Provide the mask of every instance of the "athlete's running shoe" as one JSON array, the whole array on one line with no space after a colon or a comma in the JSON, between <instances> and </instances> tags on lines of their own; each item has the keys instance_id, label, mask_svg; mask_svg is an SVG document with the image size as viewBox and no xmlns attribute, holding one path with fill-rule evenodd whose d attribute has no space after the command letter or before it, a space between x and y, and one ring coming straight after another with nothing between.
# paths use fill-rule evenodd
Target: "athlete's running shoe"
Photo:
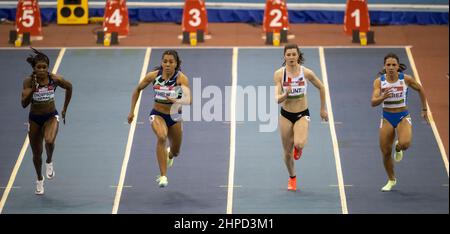
<instances>
[{"instance_id":1,"label":"athlete's running shoe","mask_svg":"<svg viewBox=\"0 0 450 234\"><path fill-rule=\"evenodd\" d=\"M167 147L166 151L167 155L167 168L171 168L173 165L174 159L169 157L170 155L170 147Z\"/></svg>"},{"instance_id":2,"label":"athlete's running shoe","mask_svg":"<svg viewBox=\"0 0 450 234\"><path fill-rule=\"evenodd\" d=\"M49 179L50 180L54 178L55 174L54 167L53 169L53 164L52 162L50 163L46 163L46 175L47 179Z\"/></svg>"},{"instance_id":3,"label":"athlete's running shoe","mask_svg":"<svg viewBox=\"0 0 450 234\"><path fill-rule=\"evenodd\" d=\"M296 148L294 145L293 156L295 160L301 159L300 158L302 155L302 148L298 149L297 150L297 146Z\"/></svg>"},{"instance_id":4,"label":"athlete's running shoe","mask_svg":"<svg viewBox=\"0 0 450 234\"><path fill-rule=\"evenodd\" d=\"M45 181L44 176L42 180L37 180L36 183L36 187L35 194L38 195L43 195L44 193L44 179Z\"/></svg>"},{"instance_id":5,"label":"athlete's running shoe","mask_svg":"<svg viewBox=\"0 0 450 234\"><path fill-rule=\"evenodd\" d=\"M387 184L383 187L382 187L381 191L386 192L391 191L392 189L396 184L396 179L392 180L388 180Z\"/></svg>"},{"instance_id":6,"label":"athlete's running shoe","mask_svg":"<svg viewBox=\"0 0 450 234\"><path fill-rule=\"evenodd\" d=\"M159 187L166 187L168 184L168 180L166 176L158 176L156 180L157 184L158 182Z\"/></svg>"},{"instance_id":7,"label":"athlete's running shoe","mask_svg":"<svg viewBox=\"0 0 450 234\"><path fill-rule=\"evenodd\" d=\"M289 178L288 185L288 190L295 191L296 189L296 177L294 178Z\"/></svg>"},{"instance_id":8,"label":"athlete's running shoe","mask_svg":"<svg viewBox=\"0 0 450 234\"><path fill-rule=\"evenodd\" d=\"M396 162L400 162L402 160L403 156L403 152L402 150L397 152L395 149L394 161L395 160ZM395 143L395 145L396 147L398 143L398 139Z\"/></svg>"}]
</instances>

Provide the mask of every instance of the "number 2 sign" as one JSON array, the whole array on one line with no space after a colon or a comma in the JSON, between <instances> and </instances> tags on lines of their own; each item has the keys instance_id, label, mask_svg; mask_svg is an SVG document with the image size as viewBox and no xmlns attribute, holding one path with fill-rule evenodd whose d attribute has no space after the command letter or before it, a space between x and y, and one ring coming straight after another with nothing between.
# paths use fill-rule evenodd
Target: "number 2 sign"
<instances>
[{"instance_id":1,"label":"number 2 sign","mask_svg":"<svg viewBox=\"0 0 450 234\"><path fill-rule=\"evenodd\" d=\"M266 3L265 9L263 26L264 32L279 32L284 29L289 30L289 26L288 13L286 4L285 0L267 0Z\"/></svg>"},{"instance_id":2,"label":"number 2 sign","mask_svg":"<svg viewBox=\"0 0 450 234\"><path fill-rule=\"evenodd\" d=\"M344 22L344 30L348 35L352 35L352 30L358 30L361 32L368 32L370 29L370 21L368 7L366 0L347 0Z\"/></svg>"},{"instance_id":3,"label":"number 2 sign","mask_svg":"<svg viewBox=\"0 0 450 234\"><path fill-rule=\"evenodd\" d=\"M31 37L42 37L41 18L40 13L39 4L37 0L19 0L17 5L16 18L16 30L18 34L22 34L29 31Z\"/></svg>"},{"instance_id":4,"label":"number 2 sign","mask_svg":"<svg viewBox=\"0 0 450 234\"><path fill-rule=\"evenodd\" d=\"M205 6L205 2L202 0L186 0L184 6L183 10L182 27L182 31L185 32L195 32L198 30L203 30L206 35L207 33L208 21L206 8Z\"/></svg>"}]
</instances>

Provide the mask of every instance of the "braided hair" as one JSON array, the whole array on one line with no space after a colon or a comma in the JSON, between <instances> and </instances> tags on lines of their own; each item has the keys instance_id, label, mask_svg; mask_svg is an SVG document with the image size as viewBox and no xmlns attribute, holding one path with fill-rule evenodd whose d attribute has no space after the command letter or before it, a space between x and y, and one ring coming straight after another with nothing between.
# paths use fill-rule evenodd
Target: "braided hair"
<instances>
[{"instance_id":1,"label":"braided hair","mask_svg":"<svg viewBox=\"0 0 450 234\"><path fill-rule=\"evenodd\" d=\"M399 65L399 67L398 72L402 72L406 70L407 68L407 66L406 65L399 62L399 57L397 55L393 53L391 53L387 54L384 58L384 64L385 64L387 59L392 58L396 59L396 60ZM386 70L383 66L383 70L378 73L378 75L382 75L386 74Z\"/></svg>"}]
</instances>

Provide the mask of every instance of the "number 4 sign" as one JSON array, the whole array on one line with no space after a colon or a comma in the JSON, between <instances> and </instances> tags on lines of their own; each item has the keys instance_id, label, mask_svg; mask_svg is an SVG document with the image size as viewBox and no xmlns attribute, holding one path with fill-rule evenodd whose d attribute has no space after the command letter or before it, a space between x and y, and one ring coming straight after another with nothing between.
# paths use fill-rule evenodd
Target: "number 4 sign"
<instances>
[{"instance_id":1,"label":"number 4 sign","mask_svg":"<svg viewBox=\"0 0 450 234\"><path fill-rule=\"evenodd\" d=\"M370 21L368 7L366 0L347 0L344 22L344 30L346 34L351 35L353 30L358 30L361 32L368 32L370 29Z\"/></svg>"},{"instance_id":2,"label":"number 4 sign","mask_svg":"<svg viewBox=\"0 0 450 234\"><path fill-rule=\"evenodd\" d=\"M266 3L263 24L263 28L264 32L279 32L283 30L283 29L288 30L289 30L289 26L288 13L287 6L285 0L267 0Z\"/></svg>"},{"instance_id":3,"label":"number 4 sign","mask_svg":"<svg viewBox=\"0 0 450 234\"><path fill-rule=\"evenodd\" d=\"M206 8L204 0L186 0L184 6L183 10L182 27L182 32L197 32L197 30L202 30L206 35L208 32L207 28L208 26L208 21Z\"/></svg>"},{"instance_id":4,"label":"number 4 sign","mask_svg":"<svg viewBox=\"0 0 450 234\"><path fill-rule=\"evenodd\" d=\"M16 18L16 28L17 34L22 34L29 31L31 37L38 40L42 39L42 34L41 19L39 5L38 0L19 0L17 5Z\"/></svg>"},{"instance_id":5,"label":"number 4 sign","mask_svg":"<svg viewBox=\"0 0 450 234\"><path fill-rule=\"evenodd\" d=\"M118 32L119 36L127 36L129 32L129 19L128 12L126 4L126 0L107 0L105 7L105 11L103 25L103 31L106 33Z\"/></svg>"}]
</instances>

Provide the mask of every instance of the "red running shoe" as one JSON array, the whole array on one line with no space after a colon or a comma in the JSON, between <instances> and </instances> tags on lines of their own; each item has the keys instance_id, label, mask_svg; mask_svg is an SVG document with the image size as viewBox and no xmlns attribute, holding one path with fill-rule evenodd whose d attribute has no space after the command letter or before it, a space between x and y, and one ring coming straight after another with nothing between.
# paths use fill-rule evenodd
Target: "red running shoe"
<instances>
[{"instance_id":1,"label":"red running shoe","mask_svg":"<svg viewBox=\"0 0 450 234\"><path fill-rule=\"evenodd\" d=\"M293 156L295 160L299 160L302 155L302 148L298 149L296 149L298 148L294 146L293 155Z\"/></svg>"},{"instance_id":2,"label":"red running shoe","mask_svg":"<svg viewBox=\"0 0 450 234\"><path fill-rule=\"evenodd\" d=\"M289 178L288 185L288 190L293 191L297 190L296 189L296 177L294 178Z\"/></svg>"}]
</instances>

